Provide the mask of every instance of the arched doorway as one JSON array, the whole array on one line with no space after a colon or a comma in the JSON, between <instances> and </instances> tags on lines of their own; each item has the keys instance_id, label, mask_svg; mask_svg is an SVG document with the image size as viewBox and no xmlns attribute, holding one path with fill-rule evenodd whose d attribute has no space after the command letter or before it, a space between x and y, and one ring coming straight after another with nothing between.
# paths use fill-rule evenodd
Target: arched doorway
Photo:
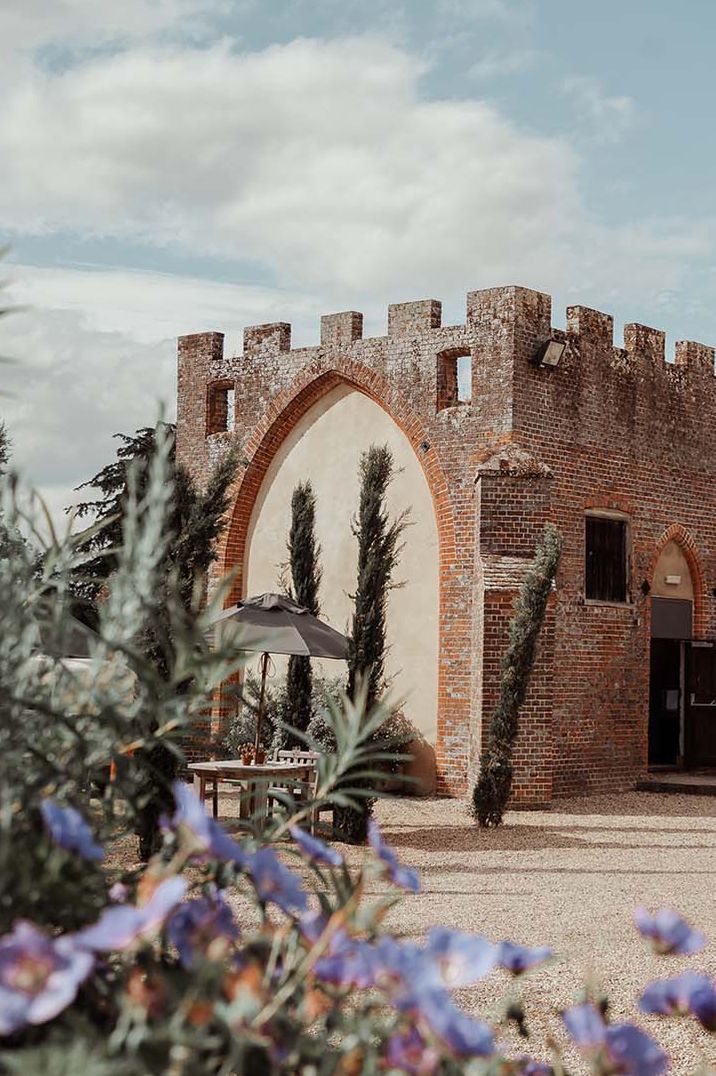
<instances>
[{"instance_id":1,"label":"arched doorway","mask_svg":"<svg viewBox=\"0 0 716 1076\"><path fill-rule=\"evenodd\" d=\"M391 593L388 614L388 670L394 695L405 699L404 712L431 746L437 739L439 602L439 541L433 498L421 465L408 438L382 406L347 383L341 383L322 396L303 413L277 447L258 490L247 528L243 589L246 594L278 589L286 565L291 495L297 483L310 478L317 499L317 537L320 544L323 573L320 598L323 615L339 630L347 628L351 612L350 595L355 587L357 548L350 524L358 505L360 455L371 443L388 444L393 454L397 474L390 489L389 504L393 514L410 508L410 519L395 581L402 585ZM327 677L344 676L345 670L330 662L316 663L318 672Z\"/></svg>"},{"instance_id":2,"label":"arched doorway","mask_svg":"<svg viewBox=\"0 0 716 1076\"><path fill-rule=\"evenodd\" d=\"M664 537L654 569L651 594L650 685L649 712L649 767L675 767L693 768L716 765L716 648L713 641L702 639L703 582L692 540L680 527L673 527Z\"/></svg>"},{"instance_id":3,"label":"arched doorway","mask_svg":"<svg viewBox=\"0 0 716 1076\"><path fill-rule=\"evenodd\" d=\"M663 545L655 566L651 594L650 690L649 709L649 766L654 767L683 765L685 754L686 664L686 647L693 634L693 612L694 588L689 564L682 546L673 538Z\"/></svg>"}]
</instances>

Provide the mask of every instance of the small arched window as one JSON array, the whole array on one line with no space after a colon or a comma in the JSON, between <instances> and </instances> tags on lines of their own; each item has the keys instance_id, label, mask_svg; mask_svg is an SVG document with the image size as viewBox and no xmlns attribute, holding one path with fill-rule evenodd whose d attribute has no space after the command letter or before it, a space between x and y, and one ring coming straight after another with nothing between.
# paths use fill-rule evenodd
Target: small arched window
<instances>
[{"instance_id":1,"label":"small arched window","mask_svg":"<svg viewBox=\"0 0 716 1076\"><path fill-rule=\"evenodd\" d=\"M223 380L210 383L207 390L207 405L206 428L207 436L212 434L233 431L235 423L235 385L232 381Z\"/></svg>"},{"instance_id":2,"label":"small arched window","mask_svg":"<svg viewBox=\"0 0 716 1076\"><path fill-rule=\"evenodd\" d=\"M437 411L462 404L470 404L472 396L472 359L470 350L463 348L452 348L439 353L437 357Z\"/></svg>"}]
</instances>

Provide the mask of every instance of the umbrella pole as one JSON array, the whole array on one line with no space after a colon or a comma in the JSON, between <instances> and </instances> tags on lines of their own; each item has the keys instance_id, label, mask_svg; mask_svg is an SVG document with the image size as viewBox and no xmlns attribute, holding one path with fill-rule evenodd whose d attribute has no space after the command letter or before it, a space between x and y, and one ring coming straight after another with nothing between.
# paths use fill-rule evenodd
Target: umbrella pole
<instances>
[{"instance_id":1,"label":"umbrella pole","mask_svg":"<svg viewBox=\"0 0 716 1076\"><path fill-rule=\"evenodd\" d=\"M260 735L264 709L265 691L269 654L264 652L261 658L261 683L256 726L255 752L258 752L260 745Z\"/></svg>"}]
</instances>

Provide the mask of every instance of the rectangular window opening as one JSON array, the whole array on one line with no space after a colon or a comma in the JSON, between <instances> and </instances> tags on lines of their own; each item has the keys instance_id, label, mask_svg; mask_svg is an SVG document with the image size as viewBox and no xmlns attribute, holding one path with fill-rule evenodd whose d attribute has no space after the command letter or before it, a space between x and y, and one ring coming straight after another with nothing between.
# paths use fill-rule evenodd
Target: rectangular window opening
<instances>
[{"instance_id":1,"label":"rectangular window opening","mask_svg":"<svg viewBox=\"0 0 716 1076\"><path fill-rule=\"evenodd\" d=\"M471 403L471 398L472 378L471 374L472 362L470 355L462 355L457 358L456 363L457 393L457 401L460 403Z\"/></svg>"},{"instance_id":2,"label":"rectangular window opening","mask_svg":"<svg viewBox=\"0 0 716 1076\"><path fill-rule=\"evenodd\" d=\"M628 599L628 525L626 520L587 514L585 522L585 599L621 603L626 603Z\"/></svg>"}]
</instances>

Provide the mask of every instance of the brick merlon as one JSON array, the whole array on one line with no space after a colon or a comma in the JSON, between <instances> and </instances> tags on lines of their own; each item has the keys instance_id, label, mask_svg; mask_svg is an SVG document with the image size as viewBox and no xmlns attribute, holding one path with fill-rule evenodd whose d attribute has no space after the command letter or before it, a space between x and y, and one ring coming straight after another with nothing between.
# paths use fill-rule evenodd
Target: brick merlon
<instances>
[{"instance_id":1,"label":"brick merlon","mask_svg":"<svg viewBox=\"0 0 716 1076\"><path fill-rule=\"evenodd\" d=\"M274 354L291 351L291 324L284 322L277 322L245 327L243 335L243 350L245 355Z\"/></svg>"}]
</instances>

